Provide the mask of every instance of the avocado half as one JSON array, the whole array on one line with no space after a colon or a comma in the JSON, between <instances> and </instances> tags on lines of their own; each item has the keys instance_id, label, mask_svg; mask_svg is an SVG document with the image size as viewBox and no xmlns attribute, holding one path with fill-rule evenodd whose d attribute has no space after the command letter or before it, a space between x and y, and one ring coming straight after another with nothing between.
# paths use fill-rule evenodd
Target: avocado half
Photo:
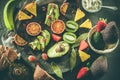
<instances>
[{"instance_id":1,"label":"avocado half","mask_svg":"<svg viewBox=\"0 0 120 80\"><path fill-rule=\"evenodd\" d=\"M54 58L61 57L66 54L67 54L68 50L69 52L70 47L71 46L67 43L63 41L59 42L55 44L49 49L47 53L49 58Z\"/></svg>"}]
</instances>

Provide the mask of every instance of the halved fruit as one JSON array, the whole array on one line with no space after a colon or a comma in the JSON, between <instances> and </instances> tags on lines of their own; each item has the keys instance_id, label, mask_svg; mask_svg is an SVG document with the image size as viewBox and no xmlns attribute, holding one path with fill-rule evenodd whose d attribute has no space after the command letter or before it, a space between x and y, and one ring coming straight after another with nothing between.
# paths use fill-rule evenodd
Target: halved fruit
<instances>
[{"instance_id":1,"label":"halved fruit","mask_svg":"<svg viewBox=\"0 0 120 80\"><path fill-rule=\"evenodd\" d=\"M59 34L61 34L65 29L65 23L61 20L56 20L52 22L51 25L51 29L54 33Z\"/></svg>"},{"instance_id":2,"label":"halved fruit","mask_svg":"<svg viewBox=\"0 0 120 80\"><path fill-rule=\"evenodd\" d=\"M37 12L36 9L37 11L36 7L37 9L36 2L33 2L28 4L25 6L25 9L34 15L37 16Z\"/></svg>"},{"instance_id":3,"label":"halved fruit","mask_svg":"<svg viewBox=\"0 0 120 80\"><path fill-rule=\"evenodd\" d=\"M27 41L26 41L21 37L17 34L14 36L14 41L17 45L22 46L26 45L27 43Z\"/></svg>"},{"instance_id":4,"label":"halved fruit","mask_svg":"<svg viewBox=\"0 0 120 80\"><path fill-rule=\"evenodd\" d=\"M76 12L76 14L74 20L75 21L77 21L81 19L85 16L85 13L78 8Z\"/></svg>"},{"instance_id":5,"label":"halved fruit","mask_svg":"<svg viewBox=\"0 0 120 80\"><path fill-rule=\"evenodd\" d=\"M67 2L63 3L60 7L60 12L64 15L65 15L68 8L69 4L70 3Z\"/></svg>"},{"instance_id":6,"label":"halved fruit","mask_svg":"<svg viewBox=\"0 0 120 80\"><path fill-rule=\"evenodd\" d=\"M37 36L41 31L41 27L39 23L35 22L32 22L28 24L26 28L27 33L32 36Z\"/></svg>"}]
</instances>

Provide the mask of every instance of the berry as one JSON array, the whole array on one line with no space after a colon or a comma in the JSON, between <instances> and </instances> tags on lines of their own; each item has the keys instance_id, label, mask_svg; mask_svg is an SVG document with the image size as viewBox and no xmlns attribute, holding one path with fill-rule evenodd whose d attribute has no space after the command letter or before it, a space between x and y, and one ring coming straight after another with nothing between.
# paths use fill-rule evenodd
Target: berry
<instances>
[{"instance_id":1,"label":"berry","mask_svg":"<svg viewBox=\"0 0 120 80\"><path fill-rule=\"evenodd\" d=\"M97 23L97 31L99 32L105 28L106 26L107 25L105 20L99 20Z\"/></svg>"},{"instance_id":2,"label":"berry","mask_svg":"<svg viewBox=\"0 0 120 80\"><path fill-rule=\"evenodd\" d=\"M30 55L28 58L29 61L31 62L35 62L37 59L34 55Z\"/></svg>"},{"instance_id":3,"label":"berry","mask_svg":"<svg viewBox=\"0 0 120 80\"><path fill-rule=\"evenodd\" d=\"M41 57L43 60L47 60L48 58L47 54L46 53L42 53Z\"/></svg>"}]
</instances>

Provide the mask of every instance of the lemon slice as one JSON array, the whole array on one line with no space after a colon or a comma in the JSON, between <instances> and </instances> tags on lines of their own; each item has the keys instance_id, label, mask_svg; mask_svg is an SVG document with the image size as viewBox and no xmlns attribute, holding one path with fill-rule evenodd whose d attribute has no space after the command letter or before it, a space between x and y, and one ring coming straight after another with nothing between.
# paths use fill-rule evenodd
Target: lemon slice
<instances>
[{"instance_id":1,"label":"lemon slice","mask_svg":"<svg viewBox=\"0 0 120 80\"><path fill-rule=\"evenodd\" d=\"M22 11L20 10L18 13L18 20L24 20L31 19L33 17L29 16Z\"/></svg>"},{"instance_id":2,"label":"lemon slice","mask_svg":"<svg viewBox=\"0 0 120 80\"><path fill-rule=\"evenodd\" d=\"M91 29L92 28L92 24L90 19L88 19L84 21L80 26L80 28L84 28Z\"/></svg>"},{"instance_id":3,"label":"lemon slice","mask_svg":"<svg viewBox=\"0 0 120 80\"><path fill-rule=\"evenodd\" d=\"M79 55L82 62L84 62L90 58L90 55L88 54L83 51L79 50Z\"/></svg>"},{"instance_id":4,"label":"lemon slice","mask_svg":"<svg viewBox=\"0 0 120 80\"><path fill-rule=\"evenodd\" d=\"M81 19L85 16L85 13L78 8L77 9L76 14L74 20L75 21L77 21Z\"/></svg>"},{"instance_id":5,"label":"lemon slice","mask_svg":"<svg viewBox=\"0 0 120 80\"><path fill-rule=\"evenodd\" d=\"M37 5L36 7L36 2L34 2L27 4L25 7L25 9L34 15L37 16L37 10L36 12L37 8L36 10Z\"/></svg>"}]
</instances>

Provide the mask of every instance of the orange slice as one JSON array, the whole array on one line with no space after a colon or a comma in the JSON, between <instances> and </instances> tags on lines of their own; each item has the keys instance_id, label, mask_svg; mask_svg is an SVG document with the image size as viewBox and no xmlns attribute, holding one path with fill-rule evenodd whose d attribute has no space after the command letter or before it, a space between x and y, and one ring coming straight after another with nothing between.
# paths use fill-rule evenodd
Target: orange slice
<instances>
[{"instance_id":1,"label":"orange slice","mask_svg":"<svg viewBox=\"0 0 120 80\"><path fill-rule=\"evenodd\" d=\"M25 9L34 15L37 16L37 11L36 6L37 8L36 3L37 2L32 2L28 4L25 6Z\"/></svg>"},{"instance_id":2,"label":"orange slice","mask_svg":"<svg viewBox=\"0 0 120 80\"><path fill-rule=\"evenodd\" d=\"M27 25L26 29L27 33L32 36L37 36L41 31L41 27L39 23L35 22L31 22Z\"/></svg>"},{"instance_id":3,"label":"orange slice","mask_svg":"<svg viewBox=\"0 0 120 80\"><path fill-rule=\"evenodd\" d=\"M27 41L26 41L21 37L17 34L14 36L14 40L17 45L22 46L26 45L27 43Z\"/></svg>"},{"instance_id":4,"label":"orange slice","mask_svg":"<svg viewBox=\"0 0 120 80\"><path fill-rule=\"evenodd\" d=\"M69 3L67 2L65 3L63 3L60 7L60 12L64 15L65 15L68 8Z\"/></svg>"},{"instance_id":5,"label":"orange slice","mask_svg":"<svg viewBox=\"0 0 120 80\"><path fill-rule=\"evenodd\" d=\"M65 23L61 20L56 20L52 22L51 25L51 29L54 33L59 34L61 34L65 29Z\"/></svg>"}]
</instances>

